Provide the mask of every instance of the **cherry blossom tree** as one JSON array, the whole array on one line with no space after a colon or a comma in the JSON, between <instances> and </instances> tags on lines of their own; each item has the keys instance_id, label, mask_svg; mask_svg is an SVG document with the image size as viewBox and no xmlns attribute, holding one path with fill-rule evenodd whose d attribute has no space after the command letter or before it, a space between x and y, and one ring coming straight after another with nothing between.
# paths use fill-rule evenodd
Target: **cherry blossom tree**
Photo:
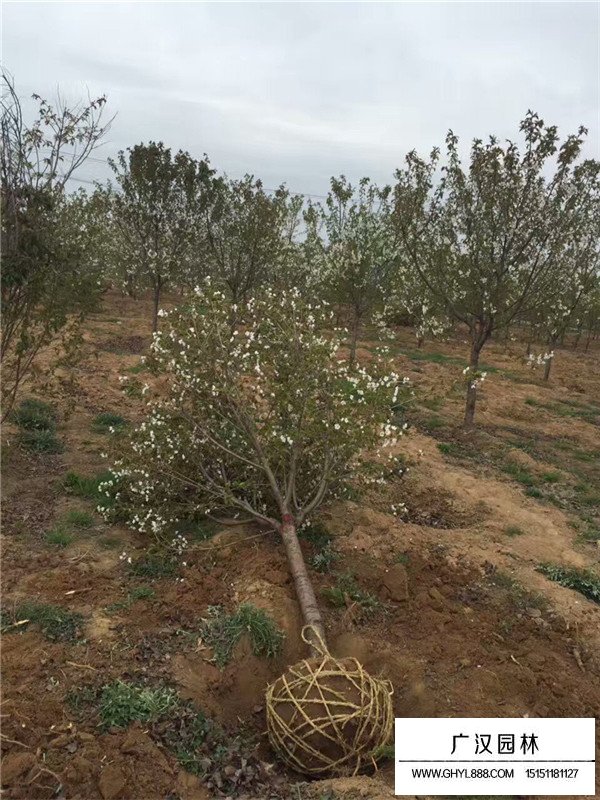
<instances>
[{"instance_id":1,"label":"cherry blossom tree","mask_svg":"<svg viewBox=\"0 0 600 800\"><path fill-rule=\"evenodd\" d=\"M297 290L286 292L271 291L242 303L238 315L239 327L231 331L230 300L209 282L198 288L188 306L168 314L167 325L156 335L149 363L154 370L169 377L168 393L150 402L147 417L132 434L128 445L121 440L113 478L102 487L109 497L116 498L122 515L134 529L156 535L175 534L185 520L210 517L222 520L254 521L278 531L285 547L306 623L322 631L322 620L298 542L297 529L327 500L344 493L350 482L381 481L399 471L399 462L389 449L401 434L392 410L405 388L397 373L387 372L383 362L371 362L369 372L337 358L340 342L330 334L331 314L322 306L304 301Z\"/></svg>"},{"instance_id":2,"label":"cherry blossom tree","mask_svg":"<svg viewBox=\"0 0 600 800\"><path fill-rule=\"evenodd\" d=\"M175 154L161 142L140 144L119 153L115 160L109 160L117 183L117 188L109 188L112 207L111 219L118 231L121 270L126 287L151 288L153 295L153 331L157 330L161 292L168 286L183 283L186 270L189 266L197 233L197 222L205 203L206 186L212 172L207 159L196 161L187 153L179 151Z\"/></svg>"},{"instance_id":3,"label":"cherry blossom tree","mask_svg":"<svg viewBox=\"0 0 600 800\"><path fill-rule=\"evenodd\" d=\"M560 143L556 127L546 125L534 112L529 112L519 127L524 142L522 151L517 143L509 141L503 145L492 135L486 144L476 138L471 147L468 165L464 165L459 153L458 139L451 131L446 138L446 159L442 165L440 150L434 149L428 158L421 158L413 151L406 157L406 166L396 172L393 223L403 250L421 284L448 313L451 319L466 326L471 342L464 421L466 429L473 425L478 386L480 382L479 363L481 351L492 335L546 302L556 288L555 270L556 260L575 231L585 192L573 197L572 183L586 132L583 127ZM588 171L588 180L592 180L593 169Z\"/></svg>"},{"instance_id":4,"label":"cherry blossom tree","mask_svg":"<svg viewBox=\"0 0 600 800\"><path fill-rule=\"evenodd\" d=\"M247 174L242 180L232 180L224 176L214 176L207 183L207 195L199 222L202 226L200 236L201 245L196 262L201 274L193 274L196 280L207 275L219 282L229 295L232 307L236 308L265 283L274 284L282 281L295 261L297 225L301 203L282 185L272 194L266 193L261 181Z\"/></svg>"},{"instance_id":5,"label":"cherry blossom tree","mask_svg":"<svg viewBox=\"0 0 600 800\"><path fill-rule=\"evenodd\" d=\"M367 178L361 179L357 188L353 187L345 177L331 178L331 188L324 205L316 203L306 215L308 241L313 251L313 256L320 264L319 270L325 290L332 301L349 308L351 312L350 363L354 361L361 326L373 309L382 302L394 255L394 236L388 221L388 204L389 188L380 189Z\"/></svg>"}]
</instances>

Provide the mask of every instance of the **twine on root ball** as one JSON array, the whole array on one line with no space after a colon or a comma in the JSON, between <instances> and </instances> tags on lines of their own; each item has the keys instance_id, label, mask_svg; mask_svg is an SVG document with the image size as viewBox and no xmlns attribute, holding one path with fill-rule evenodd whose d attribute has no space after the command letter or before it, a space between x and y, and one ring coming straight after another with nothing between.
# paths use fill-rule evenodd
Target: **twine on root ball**
<instances>
[{"instance_id":1,"label":"twine on root ball","mask_svg":"<svg viewBox=\"0 0 600 800\"><path fill-rule=\"evenodd\" d=\"M307 775L355 775L362 767L375 764L383 749L391 740L394 720L392 704L393 687L389 681L375 678L368 674L355 658L336 659L330 655L324 642L313 627L304 627L301 638L319 652L319 657L303 661L289 668L286 673L268 687L266 695L267 728L271 744L282 760L293 769Z\"/></svg>"}]
</instances>

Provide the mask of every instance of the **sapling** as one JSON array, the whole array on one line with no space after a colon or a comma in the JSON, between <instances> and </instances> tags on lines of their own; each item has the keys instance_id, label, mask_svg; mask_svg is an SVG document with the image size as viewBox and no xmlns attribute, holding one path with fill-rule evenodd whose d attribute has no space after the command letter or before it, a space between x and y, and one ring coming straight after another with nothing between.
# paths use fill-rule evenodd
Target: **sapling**
<instances>
[{"instance_id":1,"label":"sapling","mask_svg":"<svg viewBox=\"0 0 600 800\"><path fill-rule=\"evenodd\" d=\"M231 307L226 295L206 281L184 308L168 313L164 329L156 335L148 362L153 371L169 375L164 394L149 402L147 418L131 433L128 444L119 443L122 455L101 490L110 498L116 499L131 528L157 536L174 535L190 520L208 517L220 520L254 521L278 531L285 548L306 624L312 626L324 640L322 619L296 534L324 501L344 494L350 483L383 481L398 469L398 461L390 449L403 431L392 412L406 383L376 358L367 369L339 358L340 338L332 329L331 314L325 305L306 303L296 289L279 294L270 291L239 305L235 330L231 328Z\"/></svg>"}]
</instances>

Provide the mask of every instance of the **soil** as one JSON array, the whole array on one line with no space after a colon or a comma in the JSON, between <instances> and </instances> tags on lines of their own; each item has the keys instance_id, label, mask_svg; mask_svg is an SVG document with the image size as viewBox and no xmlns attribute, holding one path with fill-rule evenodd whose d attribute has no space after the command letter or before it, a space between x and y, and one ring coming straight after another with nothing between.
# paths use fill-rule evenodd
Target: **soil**
<instances>
[{"instance_id":1,"label":"soil","mask_svg":"<svg viewBox=\"0 0 600 800\"><path fill-rule=\"evenodd\" d=\"M600 607L535 571L542 561L598 570L600 549L594 540L580 537L575 526L598 515L598 506L577 507L575 492L531 498L502 466L510 462L538 477L558 469L557 487L581 479L580 467L595 477L594 457L600 454L600 431L593 410L600 394L597 344L587 355L567 347L558 351L549 386L521 363L517 343L491 343L483 359L498 370L488 375L477 411L478 430L469 436L460 432L461 393L454 387L462 369L451 359L464 359L466 347L461 339L425 345L417 360L410 330L397 331L396 369L411 378L418 398L408 414L410 429L397 445L411 466L407 475L381 494L324 508L320 519L332 536L336 572L353 573L360 588L378 598L381 609L370 616L349 600L342 609L329 605L321 594L337 580L334 574L313 572L333 655L357 657L370 672L392 680L396 716L598 716L600 709ZM143 725L102 731L92 706L73 704L77 692L93 691L116 679L171 686L234 737L241 732L258 741L257 757L274 766L273 794L239 793L240 797L380 799L393 796L393 763L383 762L377 775L308 783L278 767L265 739L264 694L266 685L306 654L300 639L301 617L281 545L276 536L246 526L220 531L209 541L195 541L175 576L152 579L131 577L126 563L147 551L148 541L124 528L108 525L95 514L92 528L77 531L66 549L52 548L43 537L68 510L94 511L92 501L65 493L63 479L68 470L92 477L106 468L107 436L91 431L95 415L109 410L134 422L143 412L141 400L123 393L119 375L150 382L145 373L135 374L150 337L150 303L107 293L103 310L87 322L76 407L59 403L60 422L57 433L66 446L61 456L31 455L18 447L15 427L7 423L3 437L3 601L7 613L25 599L59 605L83 615L81 635L73 642L48 641L35 626L11 627L3 634L2 781L6 798L197 800L224 795L184 770L159 736ZM242 639L230 664L220 671L198 632L209 605L232 608L248 600L271 614L286 635L282 654L270 660L255 655ZM128 593L140 584L154 589L153 598L133 600ZM590 455L576 463L560 455L565 441L573 452ZM404 517L389 514L390 496L407 506ZM368 358L373 344L366 338L358 352ZM440 443L455 445L454 456L440 451ZM316 552L313 544L302 542L307 558ZM573 410L574 416L555 413L557 408ZM581 416L576 402L593 411ZM527 453L517 445L534 441ZM33 383L24 394L37 393Z\"/></svg>"}]
</instances>

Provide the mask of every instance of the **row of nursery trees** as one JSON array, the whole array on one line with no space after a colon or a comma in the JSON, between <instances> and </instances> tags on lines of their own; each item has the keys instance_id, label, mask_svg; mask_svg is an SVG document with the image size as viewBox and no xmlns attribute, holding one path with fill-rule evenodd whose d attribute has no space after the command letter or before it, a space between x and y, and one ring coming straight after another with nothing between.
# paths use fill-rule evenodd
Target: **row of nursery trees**
<instances>
[{"instance_id":1,"label":"row of nursery trees","mask_svg":"<svg viewBox=\"0 0 600 800\"><path fill-rule=\"evenodd\" d=\"M5 414L9 412L19 388L42 350L59 341L63 355L76 344L77 321L94 307L102 291L111 283L134 296L149 289L154 295L152 329L158 330L162 294L167 290L189 295L208 278L226 298L230 330L246 324L241 314L250 299L270 289L274 298L295 289L306 303L328 302L347 326L348 366L355 367L357 344L365 324L389 325L400 321L414 326L418 343L460 326L469 336L465 427L473 424L483 349L488 341L518 328L527 337L529 358L544 362L547 380L553 351L569 331L588 342L600 329L600 163L582 157L585 128L561 141L556 128L529 111L520 125L519 142L475 139L466 158L461 157L458 138L449 131L444 146L425 156L410 151L390 186L379 187L366 177L353 186L345 177L333 178L325 203L307 203L283 185L270 192L252 175L236 181L215 171L207 157L199 160L155 142L133 146L109 162L115 177L92 191L67 192L67 181L101 142L111 122L103 120L104 96L72 108L39 99L39 116L30 124L25 123L15 86L6 78L2 112L2 232L3 236L2 355ZM531 354L531 342L541 342L542 354Z\"/></svg>"}]
</instances>

